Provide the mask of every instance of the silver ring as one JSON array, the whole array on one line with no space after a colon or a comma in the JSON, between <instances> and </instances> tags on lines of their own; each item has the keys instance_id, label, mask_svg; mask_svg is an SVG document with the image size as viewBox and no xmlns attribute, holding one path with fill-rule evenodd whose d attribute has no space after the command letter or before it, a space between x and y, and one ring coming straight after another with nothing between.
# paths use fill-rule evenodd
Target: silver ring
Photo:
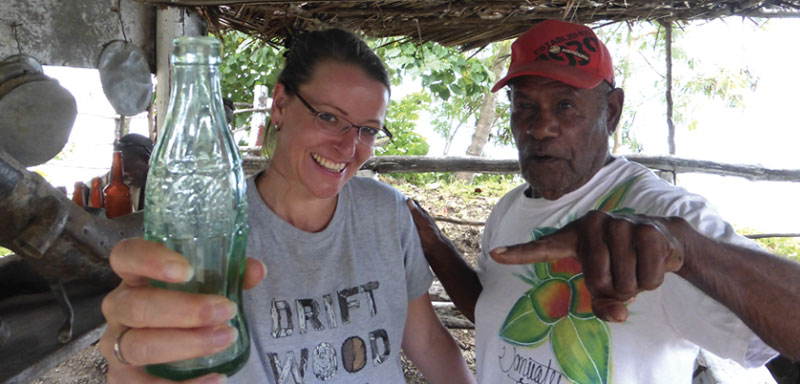
<instances>
[{"instance_id":1,"label":"silver ring","mask_svg":"<svg viewBox=\"0 0 800 384\"><path fill-rule=\"evenodd\" d=\"M121 351L120 344L122 337L133 328L127 328L120 332L117 336L114 343L113 347L113 351L115 356L119 362L125 365L131 365L131 363L126 360L123 356Z\"/></svg>"}]
</instances>

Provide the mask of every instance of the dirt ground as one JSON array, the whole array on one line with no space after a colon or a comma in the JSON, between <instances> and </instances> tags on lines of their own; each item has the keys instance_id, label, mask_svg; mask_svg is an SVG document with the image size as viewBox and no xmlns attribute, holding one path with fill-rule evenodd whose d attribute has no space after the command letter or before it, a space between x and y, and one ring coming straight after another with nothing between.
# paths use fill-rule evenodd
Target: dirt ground
<instances>
[{"instance_id":1,"label":"dirt ground","mask_svg":"<svg viewBox=\"0 0 800 384\"><path fill-rule=\"evenodd\" d=\"M410 197L416 200L433 215L457 220L472 221L485 221L499 195L491 195L479 187L470 187L466 193L458 193L434 183L421 187L391 180L385 180ZM95 346L91 346L46 373L32 384L104 384L108 366ZM474 225L462 225L445 222L439 222L440 227L473 266L480 249L480 243L483 227ZM474 371L475 354L474 331L470 329L451 329L450 331L461 348L470 368ZM407 382L413 384L427 383L410 361L403 358L403 365Z\"/></svg>"}]
</instances>

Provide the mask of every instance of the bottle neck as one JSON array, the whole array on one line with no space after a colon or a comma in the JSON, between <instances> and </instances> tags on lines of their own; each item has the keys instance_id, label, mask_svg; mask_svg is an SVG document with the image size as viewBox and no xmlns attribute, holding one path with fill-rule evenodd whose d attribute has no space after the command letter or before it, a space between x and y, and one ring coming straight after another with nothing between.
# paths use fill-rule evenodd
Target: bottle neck
<instances>
[{"instance_id":1,"label":"bottle neck","mask_svg":"<svg viewBox=\"0 0 800 384\"><path fill-rule=\"evenodd\" d=\"M83 182L76 182L75 185L73 195L73 200L77 205L82 207L85 206L84 190L84 186Z\"/></svg>"},{"instance_id":2,"label":"bottle neck","mask_svg":"<svg viewBox=\"0 0 800 384\"><path fill-rule=\"evenodd\" d=\"M114 185L123 184L123 166L122 153L116 150L113 154L113 159L110 178L110 184Z\"/></svg>"},{"instance_id":3,"label":"bottle neck","mask_svg":"<svg viewBox=\"0 0 800 384\"><path fill-rule=\"evenodd\" d=\"M175 64L173 68L171 87L171 101L180 105L187 102L191 99L194 103L210 105L218 102L221 106L221 100L218 96L221 92L219 69L218 65L210 64ZM174 106L170 105L169 109L172 110Z\"/></svg>"},{"instance_id":4,"label":"bottle neck","mask_svg":"<svg viewBox=\"0 0 800 384\"><path fill-rule=\"evenodd\" d=\"M95 177L92 181L92 185L90 198L89 205L92 208L101 208L103 207L101 178Z\"/></svg>"}]
</instances>

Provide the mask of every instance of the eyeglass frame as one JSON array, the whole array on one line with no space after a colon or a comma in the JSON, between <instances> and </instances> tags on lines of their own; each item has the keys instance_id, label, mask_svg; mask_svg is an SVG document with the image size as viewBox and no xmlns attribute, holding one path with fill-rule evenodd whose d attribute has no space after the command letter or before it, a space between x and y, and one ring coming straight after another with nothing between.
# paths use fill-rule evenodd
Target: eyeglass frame
<instances>
[{"instance_id":1,"label":"eyeglass frame","mask_svg":"<svg viewBox=\"0 0 800 384\"><path fill-rule=\"evenodd\" d=\"M358 141L364 144L373 146L374 142L372 144L364 143L361 139L361 134L364 129L375 129L375 127L365 126L360 126L354 123L338 114L331 112L322 112L318 111L309 104L298 92L294 92L294 94L308 110L314 114L315 123L321 114L329 114L334 116L349 124L349 126L345 129L340 131L341 135L347 132L352 128L356 128L358 132L356 132ZM393 136L386 126L382 124L380 130L386 134L390 141L392 140Z\"/></svg>"}]
</instances>

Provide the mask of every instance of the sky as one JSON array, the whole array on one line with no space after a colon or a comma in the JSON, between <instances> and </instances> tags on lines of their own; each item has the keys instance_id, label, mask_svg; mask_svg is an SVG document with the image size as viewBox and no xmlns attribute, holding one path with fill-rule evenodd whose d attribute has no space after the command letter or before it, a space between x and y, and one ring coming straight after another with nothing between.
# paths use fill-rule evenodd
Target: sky
<instances>
[{"instance_id":1,"label":"sky","mask_svg":"<svg viewBox=\"0 0 800 384\"><path fill-rule=\"evenodd\" d=\"M757 164L777 168L800 169L800 122L796 112L800 107L800 77L796 74L800 53L795 41L800 25L800 19L774 19L763 30L749 20L734 18L693 25L686 29L687 38L675 43L688 55L695 58L698 65L697 70L710 71L723 67L745 67L758 78L757 89L745 95L742 108L728 109L721 102L702 98L693 100L690 113L697 121L697 128L692 131L679 126L676 135L677 156L741 164ZM68 143L58 159L32 169L41 172L54 186L66 186L71 193L74 182L79 180L87 182L94 176L105 173L110 167L115 113L103 94L97 72L93 70L47 66L44 73L55 78L76 97L79 112ZM751 182L740 178L695 174L680 174L678 183L688 190L705 196L718 211L738 228L749 227L764 232L800 232L800 183L774 182ZM643 145L645 154L667 154L664 106L658 98L634 104L635 97L651 86L663 63L652 63L652 68L638 68L626 85L627 107L638 109L633 131L637 141ZM429 156L442 156L444 142L426 123L428 119L423 113L418 122L418 132L425 136L431 146ZM463 127L448 154L463 155L473 133ZM512 148L489 147L485 150L488 157L497 158L516 158L516 151ZM146 113L132 118L130 131L147 135ZM410 82L393 90L393 96L397 99L416 89ZM622 48L609 44L612 54Z\"/></svg>"}]
</instances>

